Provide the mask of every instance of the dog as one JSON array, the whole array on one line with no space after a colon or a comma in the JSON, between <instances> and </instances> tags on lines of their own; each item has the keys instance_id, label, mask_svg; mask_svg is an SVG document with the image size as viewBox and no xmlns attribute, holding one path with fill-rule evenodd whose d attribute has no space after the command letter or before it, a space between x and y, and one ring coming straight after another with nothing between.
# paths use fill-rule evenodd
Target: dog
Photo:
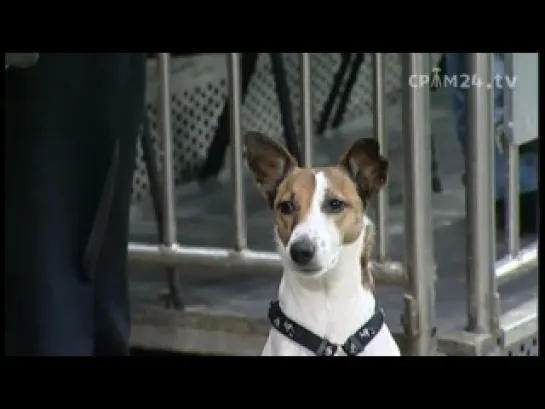
<instances>
[{"instance_id":1,"label":"dog","mask_svg":"<svg viewBox=\"0 0 545 409\"><path fill-rule=\"evenodd\" d=\"M376 303L367 267L374 226L364 211L368 202L387 181L388 161L380 155L378 142L373 139L361 139L355 142L341 158L337 166L318 168L299 167L297 162L284 147L266 135L256 132L249 132L245 136L247 162L260 192L266 198L274 216L274 239L283 264L283 273L276 300L272 301L269 309L270 331L262 352L262 356L400 356L400 351L384 321L383 313Z\"/></svg>"}]
</instances>

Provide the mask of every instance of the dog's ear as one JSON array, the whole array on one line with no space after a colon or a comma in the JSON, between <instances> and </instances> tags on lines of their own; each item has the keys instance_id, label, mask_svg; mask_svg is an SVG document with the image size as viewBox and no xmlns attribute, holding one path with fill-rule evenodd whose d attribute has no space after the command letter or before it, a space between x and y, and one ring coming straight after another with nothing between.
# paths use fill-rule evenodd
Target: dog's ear
<instances>
[{"instance_id":1,"label":"dog's ear","mask_svg":"<svg viewBox=\"0 0 545 409\"><path fill-rule=\"evenodd\" d=\"M284 147L269 137L261 133L255 132L250 132L245 135L245 142L248 165L255 179L260 191L268 200L270 204L275 200L276 190L283 179L297 166L297 162Z\"/></svg>"},{"instance_id":2,"label":"dog's ear","mask_svg":"<svg viewBox=\"0 0 545 409\"><path fill-rule=\"evenodd\" d=\"M341 158L340 165L344 168L357 184L360 195L365 202L367 200L381 189L387 181L388 161L380 155L379 143L375 139L369 138L364 138L355 142Z\"/></svg>"}]
</instances>

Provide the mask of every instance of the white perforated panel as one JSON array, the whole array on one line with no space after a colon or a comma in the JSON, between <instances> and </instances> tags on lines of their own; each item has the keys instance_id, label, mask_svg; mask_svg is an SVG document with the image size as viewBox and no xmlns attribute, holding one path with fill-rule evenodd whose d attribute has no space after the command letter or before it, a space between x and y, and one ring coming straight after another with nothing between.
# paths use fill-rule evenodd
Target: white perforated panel
<instances>
[{"instance_id":1,"label":"white perforated panel","mask_svg":"<svg viewBox=\"0 0 545 409\"><path fill-rule=\"evenodd\" d=\"M504 350L504 356L539 356L538 333L533 336L525 339L517 343L510 346Z\"/></svg>"},{"instance_id":2,"label":"white perforated panel","mask_svg":"<svg viewBox=\"0 0 545 409\"><path fill-rule=\"evenodd\" d=\"M224 54L216 54L174 59L172 70L172 111L176 184L192 179L205 160L207 149L216 131L218 120L227 97L226 76L226 58ZM242 108L242 129L258 130L278 138L283 131L270 63L268 54L261 54L254 74L250 82L247 95ZM339 53L317 53L311 55L311 69L313 120L315 127L319 119L320 114L331 87L334 75L339 66L341 58ZM369 53L361 68L343 119L348 121L371 112L372 106L372 70ZM155 63L152 59L148 64L147 111L150 120L152 136L157 153L157 159L160 167L162 149L157 137L157 83L155 69ZM389 103L394 103L400 96L400 80L401 68L398 54L385 54L385 78L387 99ZM290 89L296 129L299 125L299 54L283 54ZM138 199L147 194L149 185L143 160L141 147L139 144L137 162L133 186L133 199ZM432 60L434 64L438 61L440 54L434 54Z\"/></svg>"}]
</instances>

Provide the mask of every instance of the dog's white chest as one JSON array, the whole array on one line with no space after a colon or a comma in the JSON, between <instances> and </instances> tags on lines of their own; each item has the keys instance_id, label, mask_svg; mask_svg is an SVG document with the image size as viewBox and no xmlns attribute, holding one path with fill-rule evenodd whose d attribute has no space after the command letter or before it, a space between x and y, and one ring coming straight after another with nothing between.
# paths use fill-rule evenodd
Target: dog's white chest
<instances>
[{"instance_id":1,"label":"dog's white chest","mask_svg":"<svg viewBox=\"0 0 545 409\"><path fill-rule=\"evenodd\" d=\"M328 340L338 346L335 356L346 356L345 352L340 348L347 340L373 316L375 309L375 303L373 295L362 290L362 293L351 302L343 303L332 303L318 297L303 304L298 300L293 299L288 295L284 297L283 303L284 313L293 320L315 334ZM314 353L273 328L271 328L266 344L263 351L263 355L274 356L315 356ZM383 355L381 356L391 355L396 356L400 354L397 346L385 323L360 356ZM301 304L306 308L301 308Z\"/></svg>"}]
</instances>

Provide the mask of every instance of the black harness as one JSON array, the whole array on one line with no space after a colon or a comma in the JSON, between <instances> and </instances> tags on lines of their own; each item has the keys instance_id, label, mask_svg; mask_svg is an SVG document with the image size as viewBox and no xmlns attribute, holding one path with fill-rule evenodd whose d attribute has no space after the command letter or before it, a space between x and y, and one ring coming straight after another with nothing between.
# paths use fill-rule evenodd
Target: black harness
<instances>
[{"instance_id":1,"label":"black harness","mask_svg":"<svg viewBox=\"0 0 545 409\"><path fill-rule=\"evenodd\" d=\"M352 335L348 339L343 345L337 345L324 338L320 337L297 323L286 316L281 309L278 301L272 301L269 308L268 317L273 327L283 335L311 351L318 356L334 356L339 347L345 352L347 356L356 356L363 352L366 347L380 330L384 322L384 315L382 310L377 305L373 316L365 324Z\"/></svg>"}]
</instances>

